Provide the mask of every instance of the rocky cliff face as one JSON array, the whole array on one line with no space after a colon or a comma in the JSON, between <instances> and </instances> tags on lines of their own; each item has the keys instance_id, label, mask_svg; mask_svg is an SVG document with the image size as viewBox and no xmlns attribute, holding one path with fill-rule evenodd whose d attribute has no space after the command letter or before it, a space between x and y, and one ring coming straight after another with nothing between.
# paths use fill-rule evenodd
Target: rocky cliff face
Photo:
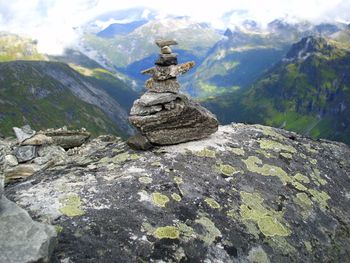
<instances>
[{"instance_id":1,"label":"rocky cliff face","mask_svg":"<svg viewBox=\"0 0 350 263\"><path fill-rule=\"evenodd\" d=\"M112 136L101 136L77 148L69 150L65 162L38 172L24 181L10 184L5 189L5 195L27 210L37 220L54 224L59 233L58 244L54 253L54 259L68 262L316 262L347 262L350 258L350 180L350 148L344 144L322 140L314 141L294 133L259 125L234 124L220 127L218 132L203 140L176 145L156 148L151 151L141 152L132 151L119 138Z\"/></svg>"}]
</instances>

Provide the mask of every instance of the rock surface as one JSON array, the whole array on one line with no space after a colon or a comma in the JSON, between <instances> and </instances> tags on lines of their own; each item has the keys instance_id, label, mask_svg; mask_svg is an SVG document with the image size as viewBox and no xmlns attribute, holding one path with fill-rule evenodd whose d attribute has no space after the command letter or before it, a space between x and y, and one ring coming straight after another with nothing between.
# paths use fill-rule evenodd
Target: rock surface
<instances>
[{"instance_id":1,"label":"rock surface","mask_svg":"<svg viewBox=\"0 0 350 263\"><path fill-rule=\"evenodd\" d=\"M37 148L36 146L28 145L26 146L20 146L15 149L14 153L19 163L21 163L29 161L35 158L37 154Z\"/></svg>"},{"instance_id":2,"label":"rock surface","mask_svg":"<svg viewBox=\"0 0 350 263\"><path fill-rule=\"evenodd\" d=\"M13 132L14 131L18 141L20 143L34 136L36 132L34 130L33 131L29 125L26 125L20 128L16 127L13 128Z\"/></svg>"},{"instance_id":3,"label":"rock surface","mask_svg":"<svg viewBox=\"0 0 350 263\"><path fill-rule=\"evenodd\" d=\"M0 247L0 262L13 263L49 262L52 253L56 244L56 239L57 235L54 227L33 221L27 212L12 202L3 197L4 198L0 198Z\"/></svg>"},{"instance_id":4,"label":"rock surface","mask_svg":"<svg viewBox=\"0 0 350 263\"><path fill-rule=\"evenodd\" d=\"M53 139L53 143L62 147L66 149L68 149L80 146L87 140L89 139L91 135L89 132L83 131L79 131L60 129L56 129L58 130L48 130L43 132L43 134Z\"/></svg>"},{"instance_id":5,"label":"rock surface","mask_svg":"<svg viewBox=\"0 0 350 263\"><path fill-rule=\"evenodd\" d=\"M205 139L172 146L156 147L152 151L140 152L131 151L120 139L109 136L99 137L69 152L67 164L48 168L44 171L35 173L30 179L6 186L7 197L27 209L31 215L40 220L54 223L60 231L59 242L54 255L60 262L279 262L350 262L350 157L350 148L344 144L322 140L315 141L290 132L259 125L234 124L220 127L216 133Z\"/></svg>"}]
</instances>

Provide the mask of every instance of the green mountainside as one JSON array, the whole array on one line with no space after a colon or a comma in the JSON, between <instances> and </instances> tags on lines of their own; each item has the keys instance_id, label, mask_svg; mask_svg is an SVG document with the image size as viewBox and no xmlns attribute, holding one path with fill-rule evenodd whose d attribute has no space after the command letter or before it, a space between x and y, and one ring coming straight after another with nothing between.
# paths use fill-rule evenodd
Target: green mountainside
<instances>
[{"instance_id":1,"label":"green mountainside","mask_svg":"<svg viewBox=\"0 0 350 263\"><path fill-rule=\"evenodd\" d=\"M235 121L241 121L251 123L261 123L294 131L317 138L321 137L350 143L350 50L345 43L340 43L330 39L307 37L292 46L285 58L266 73L248 89L244 91L233 92L207 101L207 106L212 109L223 123Z\"/></svg>"},{"instance_id":2,"label":"green mountainside","mask_svg":"<svg viewBox=\"0 0 350 263\"><path fill-rule=\"evenodd\" d=\"M49 56L41 54L37 51L37 45L36 41L12 34L2 33L0 38L0 133L7 135L12 134L11 127L28 123L36 129L42 129L51 127L66 126L73 128L85 127L91 129L92 133L96 135L106 132L123 136L133 132L127 121L127 113L137 95L130 87L130 82L118 73L109 71L93 60L78 51L68 50L62 56Z\"/></svg>"},{"instance_id":3,"label":"green mountainside","mask_svg":"<svg viewBox=\"0 0 350 263\"><path fill-rule=\"evenodd\" d=\"M66 126L73 128L77 128L84 127L92 131L93 135L108 132L123 135L132 131L127 122L127 115L125 110L114 100L109 97L107 93L97 87L86 77L75 71L66 64L54 62L14 61L0 63L0 132L7 136L12 134L11 128L14 126L20 126L24 124L30 124L33 128L38 129Z\"/></svg>"}]
</instances>

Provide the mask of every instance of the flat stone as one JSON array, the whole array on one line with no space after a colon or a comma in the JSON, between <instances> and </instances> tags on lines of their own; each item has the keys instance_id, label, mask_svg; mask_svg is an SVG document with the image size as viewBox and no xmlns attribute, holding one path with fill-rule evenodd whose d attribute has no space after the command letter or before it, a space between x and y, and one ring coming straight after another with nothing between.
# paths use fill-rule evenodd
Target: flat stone
<instances>
[{"instance_id":1,"label":"flat stone","mask_svg":"<svg viewBox=\"0 0 350 263\"><path fill-rule=\"evenodd\" d=\"M159 104L164 104L175 100L178 98L183 99L187 98L182 94L176 94L167 92L165 93L147 92L141 96L138 102L140 104L143 106L151 106Z\"/></svg>"},{"instance_id":2,"label":"flat stone","mask_svg":"<svg viewBox=\"0 0 350 263\"><path fill-rule=\"evenodd\" d=\"M172 52L171 48L169 46L165 46L161 48L161 54L171 54Z\"/></svg>"},{"instance_id":3,"label":"flat stone","mask_svg":"<svg viewBox=\"0 0 350 263\"><path fill-rule=\"evenodd\" d=\"M13 155L6 155L4 158L4 166L7 167L12 167L18 165L18 161L16 157Z\"/></svg>"},{"instance_id":4,"label":"flat stone","mask_svg":"<svg viewBox=\"0 0 350 263\"><path fill-rule=\"evenodd\" d=\"M141 115L139 116L149 115L158 112L162 110L162 106L160 105L148 106L148 107L141 104L140 101L141 100L137 100L133 103L133 107L131 108L130 115Z\"/></svg>"},{"instance_id":5,"label":"flat stone","mask_svg":"<svg viewBox=\"0 0 350 263\"><path fill-rule=\"evenodd\" d=\"M53 139L53 143L62 147L65 149L68 149L81 146L82 144L88 140L91 135L89 132L79 131L72 131L61 129L57 130L49 131L45 131L42 133Z\"/></svg>"},{"instance_id":6,"label":"flat stone","mask_svg":"<svg viewBox=\"0 0 350 263\"><path fill-rule=\"evenodd\" d=\"M38 145L51 144L53 143L53 139L52 138L47 136L43 134L37 134L32 137L22 142L22 145Z\"/></svg>"},{"instance_id":7,"label":"flat stone","mask_svg":"<svg viewBox=\"0 0 350 263\"><path fill-rule=\"evenodd\" d=\"M42 169L41 168L39 165L35 164L21 164L12 168L7 169L6 168L4 172L6 181L16 180L26 178L31 176L36 172Z\"/></svg>"},{"instance_id":8,"label":"flat stone","mask_svg":"<svg viewBox=\"0 0 350 263\"><path fill-rule=\"evenodd\" d=\"M165 67L158 66L144 70L140 73L150 75L153 79L158 80L165 80L173 78L177 78L176 77L186 73L187 72L196 65L195 64L192 60L191 62L189 62L177 65L173 65Z\"/></svg>"},{"instance_id":9,"label":"flat stone","mask_svg":"<svg viewBox=\"0 0 350 263\"><path fill-rule=\"evenodd\" d=\"M146 81L145 86L148 91L159 93L161 93L168 92L177 94L179 92L180 86L180 85L176 79L177 78L168 79L163 81L159 81L155 80L152 78L151 78Z\"/></svg>"},{"instance_id":10,"label":"flat stone","mask_svg":"<svg viewBox=\"0 0 350 263\"><path fill-rule=\"evenodd\" d=\"M15 149L15 156L16 156L19 163L21 163L29 161L35 158L37 153L37 149L36 146L27 145L25 146L20 146Z\"/></svg>"},{"instance_id":11,"label":"flat stone","mask_svg":"<svg viewBox=\"0 0 350 263\"><path fill-rule=\"evenodd\" d=\"M179 43L174 40L164 40L158 39L160 40L156 40L155 43L159 48L163 48L165 46L177 45Z\"/></svg>"},{"instance_id":12,"label":"flat stone","mask_svg":"<svg viewBox=\"0 0 350 263\"><path fill-rule=\"evenodd\" d=\"M127 140L127 144L129 145L129 147L135 150L148 150L152 148L153 146L146 137L140 134L137 134L132 136Z\"/></svg>"},{"instance_id":13,"label":"flat stone","mask_svg":"<svg viewBox=\"0 0 350 263\"><path fill-rule=\"evenodd\" d=\"M178 63L177 56L174 54L161 54L158 59L155 63L156 65L160 66L164 66L177 65Z\"/></svg>"},{"instance_id":14,"label":"flat stone","mask_svg":"<svg viewBox=\"0 0 350 263\"><path fill-rule=\"evenodd\" d=\"M18 142L21 143L25 140L30 138L34 136L37 133L34 130L33 131L29 125L26 125L20 128L17 127L13 127L13 129L17 138Z\"/></svg>"},{"instance_id":15,"label":"flat stone","mask_svg":"<svg viewBox=\"0 0 350 263\"><path fill-rule=\"evenodd\" d=\"M12 263L49 262L52 253L57 242L57 235L54 227L49 225L33 221L27 212L23 209L19 207L14 203L5 198L1 198L0 203L1 210L0 213L0 262Z\"/></svg>"}]
</instances>

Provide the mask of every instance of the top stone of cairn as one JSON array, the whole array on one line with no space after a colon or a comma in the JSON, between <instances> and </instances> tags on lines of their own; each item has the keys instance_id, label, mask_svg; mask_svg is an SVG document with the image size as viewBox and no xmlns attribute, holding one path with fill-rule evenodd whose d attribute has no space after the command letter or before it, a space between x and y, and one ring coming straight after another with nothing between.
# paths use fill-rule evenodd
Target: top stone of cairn
<instances>
[{"instance_id":1,"label":"top stone of cairn","mask_svg":"<svg viewBox=\"0 0 350 263\"><path fill-rule=\"evenodd\" d=\"M177 45L178 43L174 40L165 40L159 39L155 41L156 45L160 48L162 49L162 48L166 46Z\"/></svg>"}]
</instances>

